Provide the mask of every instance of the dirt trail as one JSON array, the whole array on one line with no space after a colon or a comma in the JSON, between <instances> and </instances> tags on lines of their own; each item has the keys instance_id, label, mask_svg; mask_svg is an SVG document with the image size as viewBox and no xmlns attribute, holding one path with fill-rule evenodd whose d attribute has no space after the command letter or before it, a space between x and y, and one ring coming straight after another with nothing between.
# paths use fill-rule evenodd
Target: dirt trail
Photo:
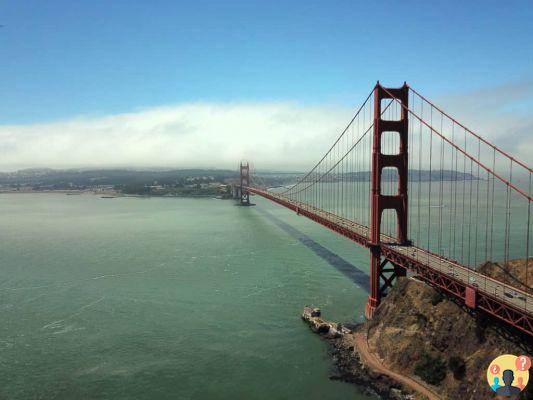
<instances>
[{"instance_id":1,"label":"dirt trail","mask_svg":"<svg viewBox=\"0 0 533 400\"><path fill-rule=\"evenodd\" d=\"M378 358L373 354L369 350L365 336L360 333L354 335L355 337L355 343L360 356L363 362L371 368L392 378L400 382L420 394L424 395L430 400L441 400L441 398L433 391L419 382L413 379L390 370L380 362Z\"/></svg>"}]
</instances>

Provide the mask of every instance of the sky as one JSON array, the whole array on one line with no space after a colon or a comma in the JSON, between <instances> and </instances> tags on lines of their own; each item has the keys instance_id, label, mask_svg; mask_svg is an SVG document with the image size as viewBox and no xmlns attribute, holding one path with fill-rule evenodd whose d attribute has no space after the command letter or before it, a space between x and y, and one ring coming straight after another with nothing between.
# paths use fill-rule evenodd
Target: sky
<instances>
[{"instance_id":1,"label":"sky","mask_svg":"<svg viewBox=\"0 0 533 400\"><path fill-rule=\"evenodd\" d=\"M525 161L532 162L533 98L533 6L531 1L305 1L205 1L80 1L2 1L0 7L0 171L34 167L74 168L83 167L234 167L240 159L249 159L263 169L305 169L313 165L336 138L378 79L383 85L400 86L405 81L451 113L474 130Z\"/></svg>"}]
</instances>

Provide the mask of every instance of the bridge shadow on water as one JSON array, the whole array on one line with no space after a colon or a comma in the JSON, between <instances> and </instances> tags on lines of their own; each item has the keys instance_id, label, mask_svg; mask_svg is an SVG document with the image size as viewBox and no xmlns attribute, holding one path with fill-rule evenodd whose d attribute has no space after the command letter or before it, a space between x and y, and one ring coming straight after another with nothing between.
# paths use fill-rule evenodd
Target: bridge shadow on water
<instances>
[{"instance_id":1,"label":"bridge shadow on water","mask_svg":"<svg viewBox=\"0 0 533 400\"><path fill-rule=\"evenodd\" d=\"M305 234L267 211L257 206L256 210L261 214L266 217L281 229L296 239L344 275L353 282L368 292L370 291L369 275L344 259L313 240Z\"/></svg>"}]
</instances>

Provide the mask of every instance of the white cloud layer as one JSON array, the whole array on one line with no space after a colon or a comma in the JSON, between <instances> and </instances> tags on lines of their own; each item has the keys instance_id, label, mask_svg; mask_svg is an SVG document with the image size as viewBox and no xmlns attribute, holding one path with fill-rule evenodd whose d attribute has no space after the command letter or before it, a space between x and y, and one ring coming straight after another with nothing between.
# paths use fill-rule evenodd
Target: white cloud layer
<instances>
[{"instance_id":1,"label":"white cloud layer","mask_svg":"<svg viewBox=\"0 0 533 400\"><path fill-rule=\"evenodd\" d=\"M196 167L235 168L240 159L248 159L257 169L305 170L312 166L326 151L350 119L354 111L347 108L328 106L308 106L285 102L265 102L261 103L195 103L146 109L131 113L89 118L85 117L50 123L0 126L0 170L7 171L25 168L42 167L62 168L91 167L166 167L173 168ZM533 158L533 116L531 112L533 101L533 83L521 83L491 88L471 93L458 93L438 98L437 103L472 129L529 164Z\"/></svg>"},{"instance_id":2,"label":"white cloud layer","mask_svg":"<svg viewBox=\"0 0 533 400\"><path fill-rule=\"evenodd\" d=\"M526 81L491 87L467 93L455 93L443 96L436 100L443 109L482 137L508 153L529 165L533 164L533 81Z\"/></svg>"},{"instance_id":3,"label":"white cloud layer","mask_svg":"<svg viewBox=\"0 0 533 400\"><path fill-rule=\"evenodd\" d=\"M240 159L247 159L260 169L297 169L306 168L320 157L322 152L329 147L349 119L351 110L328 107L301 106L289 103L221 104L197 103L147 109L132 113L93 118L79 118L66 121L42 124L0 126L0 170L10 170L32 167L51 167L55 168L82 167L195 167L235 168Z\"/></svg>"}]
</instances>

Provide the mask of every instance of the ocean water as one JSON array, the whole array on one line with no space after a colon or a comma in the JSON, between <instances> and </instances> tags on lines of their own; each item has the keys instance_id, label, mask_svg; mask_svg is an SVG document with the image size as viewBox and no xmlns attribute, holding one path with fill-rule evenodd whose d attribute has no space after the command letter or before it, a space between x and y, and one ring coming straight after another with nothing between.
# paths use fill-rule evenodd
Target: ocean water
<instances>
[{"instance_id":1,"label":"ocean water","mask_svg":"<svg viewBox=\"0 0 533 400\"><path fill-rule=\"evenodd\" d=\"M211 199L131 198L104 199L93 195L67 196L59 194L5 194L0 198L0 399L367 399L356 386L330 380L332 362L327 352L327 343L312 333L299 318L304 305L321 306L326 318L347 322L361 321L367 294L368 252L318 225L264 199L253 197L256 207L236 207L234 202Z\"/></svg>"}]
</instances>

